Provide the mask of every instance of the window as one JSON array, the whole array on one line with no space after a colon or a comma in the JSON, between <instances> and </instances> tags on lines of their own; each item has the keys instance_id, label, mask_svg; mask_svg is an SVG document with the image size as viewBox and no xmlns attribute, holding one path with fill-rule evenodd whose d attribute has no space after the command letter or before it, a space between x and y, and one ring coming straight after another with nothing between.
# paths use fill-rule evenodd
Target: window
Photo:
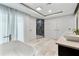
<instances>
[{"instance_id":1,"label":"window","mask_svg":"<svg viewBox=\"0 0 79 59\"><path fill-rule=\"evenodd\" d=\"M24 41L24 37L23 39L24 36L24 33L23 22L25 14L22 13L14 9L6 7L2 5L0 5L0 44L7 42L9 42L9 36L11 33L12 40L17 40Z\"/></svg>"}]
</instances>

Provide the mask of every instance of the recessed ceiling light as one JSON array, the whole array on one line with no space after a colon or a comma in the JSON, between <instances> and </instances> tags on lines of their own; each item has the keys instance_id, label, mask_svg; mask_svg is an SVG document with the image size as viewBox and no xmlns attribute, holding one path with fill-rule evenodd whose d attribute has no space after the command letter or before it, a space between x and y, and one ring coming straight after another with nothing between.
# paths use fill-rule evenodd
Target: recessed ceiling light
<instances>
[{"instance_id":1,"label":"recessed ceiling light","mask_svg":"<svg viewBox=\"0 0 79 59\"><path fill-rule=\"evenodd\" d=\"M35 9L39 11L43 9L41 7L37 7L39 8L37 8Z\"/></svg>"},{"instance_id":2,"label":"recessed ceiling light","mask_svg":"<svg viewBox=\"0 0 79 59\"><path fill-rule=\"evenodd\" d=\"M47 3L47 5L51 5L53 3Z\"/></svg>"},{"instance_id":3,"label":"recessed ceiling light","mask_svg":"<svg viewBox=\"0 0 79 59\"><path fill-rule=\"evenodd\" d=\"M50 13L53 11L51 10L47 11Z\"/></svg>"}]
</instances>

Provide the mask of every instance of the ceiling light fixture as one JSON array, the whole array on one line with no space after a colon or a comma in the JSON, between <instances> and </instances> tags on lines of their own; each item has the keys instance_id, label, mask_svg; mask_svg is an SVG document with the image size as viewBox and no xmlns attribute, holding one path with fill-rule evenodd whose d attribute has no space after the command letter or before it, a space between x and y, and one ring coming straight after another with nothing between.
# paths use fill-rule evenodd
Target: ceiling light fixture
<instances>
[{"instance_id":1,"label":"ceiling light fixture","mask_svg":"<svg viewBox=\"0 0 79 59\"><path fill-rule=\"evenodd\" d=\"M47 11L50 13L53 11L51 10Z\"/></svg>"},{"instance_id":2,"label":"ceiling light fixture","mask_svg":"<svg viewBox=\"0 0 79 59\"><path fill-rule=\"evenodd\" d=\"M35 9L39 11L43 9L39 7Z\"/></svg>"}]
</instances>

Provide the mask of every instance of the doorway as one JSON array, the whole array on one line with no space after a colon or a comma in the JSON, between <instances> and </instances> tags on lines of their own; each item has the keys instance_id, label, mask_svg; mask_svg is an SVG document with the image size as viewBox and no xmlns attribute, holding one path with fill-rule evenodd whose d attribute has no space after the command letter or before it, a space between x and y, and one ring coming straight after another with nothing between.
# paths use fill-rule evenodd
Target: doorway
<instances>
[{"instance_id":1,"label":"doorway","mask_svg":"<svg viewBox=\"0 0 79 59\"><path fill-rule=\"evenodd\" d=\"M44 36L44 19L37 19L36 22L36 34L37 38L43 38Z\"/></svg>"}]
</instances>

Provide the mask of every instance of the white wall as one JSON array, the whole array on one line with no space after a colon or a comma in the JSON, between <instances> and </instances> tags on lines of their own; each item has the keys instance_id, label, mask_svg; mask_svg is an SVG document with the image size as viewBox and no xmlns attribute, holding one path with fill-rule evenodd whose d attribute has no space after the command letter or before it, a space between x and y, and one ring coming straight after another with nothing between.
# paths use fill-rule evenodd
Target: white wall
<instances>
[{"instance_id":1,"label":"white wall","mask_svg":"<svg viewBox=\"0 0 79 59\"><path fill-rule=\"evenodd\" d=\"M25 15L24 26L24 40L25 42L29 40L35 39L36 37L36 18L32 17L28 15L26 17Z\"/></svg>"},{"instance_id":2,"label":"white wall","mask_svg":"<svg viewBox=\"0 0 79 59\"><path fill-rule=\"evenodd\" d=\"M48 38L52 38L56 39L63 35L63 34L67 34L65 33L70 32L74 29L75 29L75 16L73 15L67 15L69 16L56 17L58 18L45 19L45 37ZM29 40L31 40L36 38L36 18L32 17L28 15L26 17L25 15L24 26L24 40L25 42ZM71 30L69 30L70 27Z\"/></svg>"},{"instance_id":3,"label":"white wall","mask_svg":"<svg viewBox=\"0 0 79 59\"><path fill-rule=\"evenodd\" d=\"M73 29L75 29L75 16L73 15L67 15L69 16L64 16L55 18L47 19L45 21L45 37L47 38L51 38L54 39L52 38L57 39L64 34L66 34L68 32L72 32Z\"/></svg>"}]
</instances>

